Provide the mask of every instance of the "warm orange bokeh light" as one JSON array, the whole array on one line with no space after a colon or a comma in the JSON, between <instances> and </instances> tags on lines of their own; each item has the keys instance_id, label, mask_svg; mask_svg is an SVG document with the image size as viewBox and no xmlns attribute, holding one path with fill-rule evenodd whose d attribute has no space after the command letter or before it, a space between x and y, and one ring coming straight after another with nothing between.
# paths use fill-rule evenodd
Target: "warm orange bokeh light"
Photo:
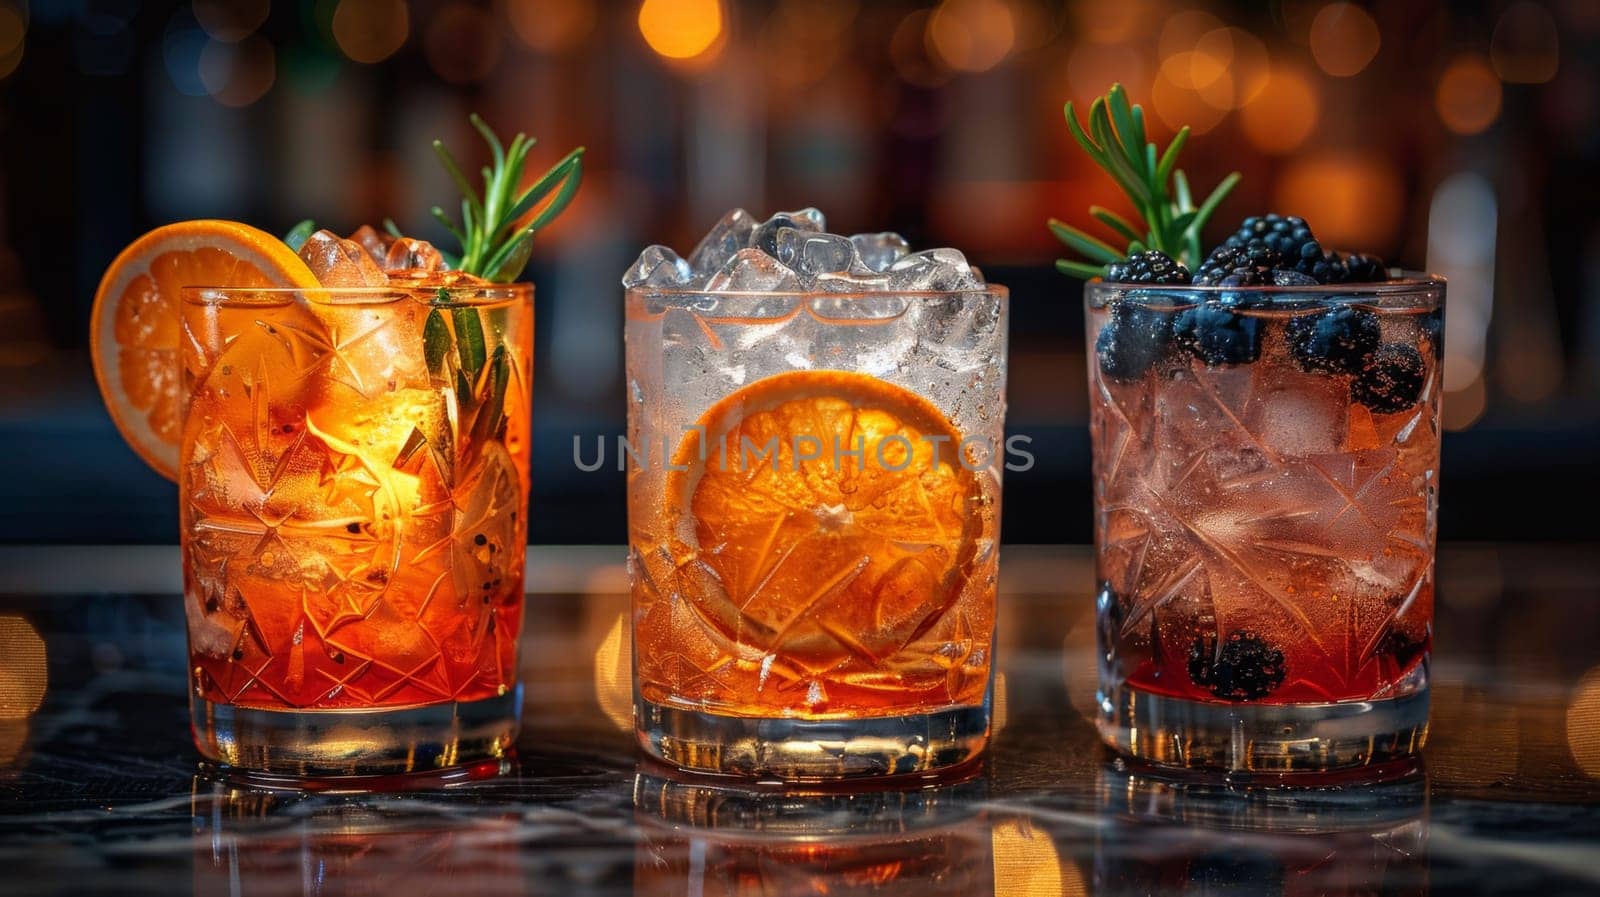
<instances>
[{"instance_id":1,"label":"warm orange bokeh light","mask_svg":"<svg viewBox=\"0 0 1600 897\"><path fill-rule=\"evenodd\" d=\"M953 69L976 72L985 71L1000 63L1012 50L1016 42L1015 22L1009 7L1000 0L945 0L933 12L927 24L928 48Z\"/></svg>"},{"instance_id":2,"label":"warm orange bokeh light","mask_svg":"<svg viewBox=\"0 0 1600 897\"><path fill-rule=\"evenodd\" d=\"M507 0L505 12L514 33L520 41L530 48L541 52L554 53L568 50L578 45L593 31L597 17L595 0Z\"/></svg>"},{"instance_id":3,"label":"warm orange bokeh light","mask_svg":"<svg viewBox=\"0 0 1600 897\"><path fill-rule=\"evenodd\" d=\"M395 53L405 42L409 34L409 13L404 0L340 0L332 18L332 32L340 50L351 60L362 63L376 63Z\"/></svg>"},{"instance_id":4,"label":"warm orange bokeh light","mask_svg":"<svg viewBox=\"0 0 1600 897\"><path fill-rule=\"evenodd\" d=\"M907 14L896 27L890 39L889 50L891 62L898 76L907 83L922 87L936 87L948 80L950 73L941 61L928 51L926 36L930 12L925 9L918 9Z\"/></svg>"},{"instance_id":5,"label":"warm orange bokeh light","mask_svg":"<svg viewBox=\"0 0 1600 897\"><path fill-rule=\"evenodd\" d=\"M1577 765L1590 777L1600 779L1600 666L1589 671L1575 687L1566 715L1566 727L1568 744Z\"/></svg>"},{"instance_id":6,"label":"warm orange bokeh light","mask_svg":"<svg viewBox=\"0 0 1600 897\"><path fill-rule=\"evenodd\" d=\"M1436 94L1436 107L1439 117L1448 129L1458 134L1469 135L1483 132L1499 117L1502 100L1502 87L1494 72L1480 56L1468 55L1459 58L1451 63L1440 78Z\"/></svg>"},{"instance_id":7,"label":"warm orange bokeh light","mask_svg":"<svg viewBox=\"0 0 1600 897\"><path fill-rule=\"evenodd\" d=\"M1151 104L1158 118L1169 128L1175 131L1187 124L1195 135L1204 134L1219 124L1224 116L1224 112L1205 102L1195 91L1176 84L1166 75L1164 67L1154 80L1151 92Z\"/></svg>"},{"instance_id":8,"label":"warm orange bokeh light","mask_svg":"<svg viewBox=\"0 0 1600 897\"><path fill-rule=\"evenodd\" d=\"M680 60L694 59L718 46L723 35L724 17L719 0L644 0L640 7L637 20L641 35L652 50L667 59Z\"/></svg>"},{"instance_id":9,"label":"warm orange bokeh light","mask_svg":"<svg viewBox=\"0 0 1600 897\"><path fill-rule=\"evenodd\" d=\"M21 13L8 5L0 5L0 56L4 56L21 47L26 33L26 23Z\"/></svg>"},{"instance_id":10,"label":"warm orange bokeh light","mask_svg":"<svg viewBox=\"0 0 1600 897\"><path fill-rule=\"evenodd\" d=\"M1274 68L1264 88L1258 96L1242 108L1240 122L1245 135L1257 148L1272 154L1287 154L1303 143L1315 130L1320 115L1320 100L1312 81L1301 72L1287 68Z\"/></svg>"},{"instance_id":11,"label":"warm orange bokeh light","mask_svg":"<svg viewBox=\"0 0 1600 897\"><path fill-rule=\"evenodd\" d=\"M1323 7L1313 20L1309 35L1309 42L1313 57L1322 70L1337 77L1348 77L1357 74L1367 67L1376 55L1382 42L1378 25L1365 10L1353 3L1335 2Z\"/></svg>"},{"instance_id":12,"label":"warm orange bokeh light","mask_svg":"<svg viewBox=\"0 0 1600 897\"><path fill-rule=\"evenodd\" d=\"M25 720L39 708L47 689L47 656L44 642L32 625L19 615L0 616L0 721Z\"/></svg>"},{"instance_id":13,"label":"warm orange bokeh light","mask_svg":"<svg viewBox=\"0 0 1600 897\"><path fill-rule=\"evenodd\" d=\"M1041 829L1036 829L1025 820L1007 820L994 823L992 835L995 893L1007 897L1059 897L1073 892L1064 888L1063 871L1060 855L1048 833Z\"/></svg>"},{"instance_id":14,"label":"warm orange bokeh light","mask_svg":"<svg viewBox=\"0 0 1600 897\"><path fill-rule=\"evenodd\" d=\"M1369 250L1373 247L1387 245L1396 233L1404 191L1398 173L1382 156L1355 153L1331 152L1312 155L1295 161L1283 174L1275 192L1276 208L1289 209L1315 223L1317 234L1325 246L1349 250Z\"/></svg>"}]
</instances>

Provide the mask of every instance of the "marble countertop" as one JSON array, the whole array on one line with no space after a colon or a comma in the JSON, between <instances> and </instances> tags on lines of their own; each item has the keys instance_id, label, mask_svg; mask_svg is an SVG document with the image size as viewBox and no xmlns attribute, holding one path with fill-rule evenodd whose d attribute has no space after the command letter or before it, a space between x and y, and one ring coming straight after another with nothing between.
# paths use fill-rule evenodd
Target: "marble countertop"
<instances>
[{"instance_id":1,"label":"marble countertop","mask_svg":"<svg viewBox=\"0 0 1600 897\"><path fill-rule=\"evenodd\" d=\"M1214 780L1164 780L1123 768L1103 752L1085 715L1094 689L1091 556L1085 547L1006 547L1003 559L996 739L985 763L963 778L914 788L781 792L688 778L642 761L630 741L626 578L620 548L533 548L529 560L528 626L523 646L524 729L514 758L384 793L307 792L231 781L200 767L189 743L177 558L173 548L0 548L0 893L7 894L617 894L807 894L1016 895L1192 893L1600 893L1600 568L1592 546L1451 545L1441 549L1432 733L1421 772L1392 781L1324 790L1245 789Z\"/></svg>"}]
</instances>

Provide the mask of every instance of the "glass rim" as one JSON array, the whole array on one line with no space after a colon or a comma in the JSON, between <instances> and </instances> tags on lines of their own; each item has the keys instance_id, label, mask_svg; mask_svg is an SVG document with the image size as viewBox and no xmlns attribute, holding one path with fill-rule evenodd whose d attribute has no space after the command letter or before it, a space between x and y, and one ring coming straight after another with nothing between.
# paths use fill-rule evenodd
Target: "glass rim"
<instances>
[{"instance_id":1,"label":"glass rim","mask_svg":"<svg viewBox=\"0 0 1600 897\"><path fill-rule=\"evenodd\" d=\"M909 298L929 300L948 297L992 295L1001 299L1009 299L1009 288L1001 284L987 284L983 287L955 290L854 290L850 291L794 290L755 291L749 290L712 290L677 287L656 287L640 285L624 288L627 296L697 297L712 296L722 298L764 299L775 298L812 299L816 298L835 299Z\"/></svg>"},{"instance_id":2,"label":"glass rim","mask_svg":"<svg viewBox=\"0 0 1600 897\"><path fill-rule=\"evenodd\" d=\"M334 307L380 307L393 305L408 299L432 308L485 307L500 306L524 300L531 302L535 288L531 281L507 284L473 284L449 286L432 286L393 284L384 286L246 287L186 286L180 288L180 298L187 304L215 307L277 307L300 304Z\"/></svg>"},{"instance_id":3,"label":"glass rim","mask_svg":"<svg viewBox=\"0 0 1600 897\"><path fill-rule=\"evenodd\" d=\"M1442 275L1424 272L1401 270L1398 277L1387 281L1279 286L1271 284L1235 286L1182 284L1146 284L1113 282L1097 277L1086 282L1086 286L1102 290L1115 290L1123 292L1179 293L1190 292L1202 295L1249 293L1257 294L1276 293L1325 296L1342 293L1366 295L1408 294L1445 289L1448 280Z\"/></svg>"}]
</instances>

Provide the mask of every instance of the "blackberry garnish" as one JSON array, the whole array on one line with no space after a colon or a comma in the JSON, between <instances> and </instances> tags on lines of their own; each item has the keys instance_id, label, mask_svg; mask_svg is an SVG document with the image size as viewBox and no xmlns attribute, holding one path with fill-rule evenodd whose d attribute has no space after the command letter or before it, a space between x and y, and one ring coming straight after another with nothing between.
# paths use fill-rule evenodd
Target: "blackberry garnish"
<instances>
[{"instance_id":1,"label":"blackberry garnish","mask_svg":"<svg viewBox=\"0 0 1600 897\"><path fill-rule=\"evenodd\" d=\"M1403 343L1391 343L1380 346L1373 354L1351 385L1351 398L1377 413L1397 413L1414 406L1420 396L1426 373L1424 360L1414 347Z\"/></svg>"},{"instance_id":2,"label":"blackberry garnish","mask_svg":"<svg viewBox=\"0 0 1600 897\"><path fill-rule=\"evenodd\" d=\"M1105 280L1109 282L1147 284L1189 284L1191 279L1189 270L1159 249L1132 253L1127 260L1112 263L1106 267Z\"/></svg>"},{"instance_id":3,"label":"blackberry garnish","mask_svg":"<svg viewBox=\"0 0 1600 897\"><path fill-rule=\"evenodd\" d=\"M1341 257L1346 269L1347 283L1358 283L1383 282L1389 279L1387 267L1381 258L1361 253L1349 253Z\"/></svg>"},{"instance_id":4,"label":"blackberry garnish","mask_svg":"<svg viewBox=\"0 0 1600 897\"><path fill-rule=\"evenodd\" d=\"M1294 216L1268 215L1245 218L1235 233L1227 238L1221 246L1228 248L1247 248L1261 247L1277 253L1282 259L1281 266L1314 276L1313 268L1323 255L1323 249L1304 219Z\"/></svg>"},{"instance_id":5,"label":"blackberry garnish","mask_svg":"<svg viewBox=\"0 0 1600 897\"><path fill-rule=\"evenodd\" d=\"M1286 323L1285 334L1290 352L1301 369L1309 372L1354 374L1360 372L1381 341L1380 321L1374 312L1340 305L1318 314L1296 316Z\"/></svg>"},{"instance_id":6,"label":"blackberry garnish","mask_svg":"<svg viewBox=\"0 0 1600 897\"><path fill-rule=\"evenodd\" d=\"M1390 629L1381 639L1377 648L1378 653L1392 656L1397 667L1403 670L1409 667L1412 663L1426 648L1427 636L1417 639L1400 629Z\"/></svg>"},{"instance_id":7,"label":"blackberry garnish","mask_svg":"<svg viewBox=\"0 0 1600 897\"><path fill-rule=\"evenodd\" d=\"M1284 655L1251 630L1236 630L1229 633L1219 648L1214 637L1197 638L1191 645L1188 666L1189 677L1195 684L1205 688L1218 698L1233 701L1252 701L1265 697L1281 685L1285 676Z\"/></svg>"},{"instance_id":8,"label":"blackberry garnish","mask_svg":"<svg viewBox=\"0 0 1600 897\"><path fill-rule=\"evenodd\" d=\"M1108 321L1096 338L1095 349L1101 373L1109 379L1123 382L1139 379L1167 350L1173 334L1173 316L1169 309L1134 301L1119 301L1111 305Z\"/></svg>"},{"instance_id":9,"label":"blackberry garnish","mask_svg":"<svg viewBox=\"0 0 1600 897\"><path fill-rule=\"evenodd\" d=\"M1243 315L1220 305L1208 304L1186 310L1179 314L1174 323L1174 340L1209 366L1252 363L1259 358L1261 343L1261 322L1256 318Z\"/></svg>"},{"instance_id":10,"label":"blackberry garnish","mask_svg":"<svg viewBox=\"0 0 1600 897\"><path fill-rule=\"evenodd\" d=\"M1273 269L1284 263L1281 254L1264 246L1248 247L1230 247L1225 245L1215 249L1195 273L1193 280L1195 285L1218 286L1255 286L1271 284L1273 280Z\"/></svg>"}]
</instances>

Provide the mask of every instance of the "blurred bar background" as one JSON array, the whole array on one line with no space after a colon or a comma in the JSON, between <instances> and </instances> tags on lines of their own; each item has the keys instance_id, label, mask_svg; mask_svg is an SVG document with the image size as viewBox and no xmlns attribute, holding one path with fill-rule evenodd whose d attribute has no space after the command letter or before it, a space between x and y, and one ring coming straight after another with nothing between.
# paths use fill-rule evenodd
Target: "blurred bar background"
<instances>
[{"instance_id":1,"label":"blurred bar background","mask_svg":"<svg viewBox=\"0 0 1600 897\"><path fill-rule=\"evenodd\" d=\"M454 189L429 148L436 136L467 158L483 149L466 122L476 110L505 135L520 128L541 139L530 167L544 168L572 145L587 145L585 184L571 210L537 242L529 276L538 284L533 542L624 542L624 475L576 469L571 442L623 432L620 274L644 244L664 242L686 253L725 209L823 208L835 231L898 229L919 246L953 245L1014 292L1009 431L1033 438L1034 470L1007 475L1007 542L1088 542L1091 531L1080 286L1052 270L1060 249L1043 225L1052 214L1084 227L1090 203L1129 211L1113 183L1073 146L1060 111L1121 81L1145 108L1162 143L1182 123L1195 128L1182 165L1203 186L1236 169L1246 178L1215 218L1208 245L1250 213L1302 214L1325 242L1449 276L1442 537L1456 539L1591 538L1600 428L1600 3L1584 0L1460 3L1281 0L1277 2L960 0L926 3L823 0L597 2L593 0L170 0L0 0L0 434L8 471L0 480L0 542L175 542L177 493L126 449L101 405L86 352L89 308L101 271L124 245L151 226L182 218L228 217L280 232L307 216L342 233L389 215L415 235L443 239L427 208L454 203Z\"/></svg>"}]
</instances>

